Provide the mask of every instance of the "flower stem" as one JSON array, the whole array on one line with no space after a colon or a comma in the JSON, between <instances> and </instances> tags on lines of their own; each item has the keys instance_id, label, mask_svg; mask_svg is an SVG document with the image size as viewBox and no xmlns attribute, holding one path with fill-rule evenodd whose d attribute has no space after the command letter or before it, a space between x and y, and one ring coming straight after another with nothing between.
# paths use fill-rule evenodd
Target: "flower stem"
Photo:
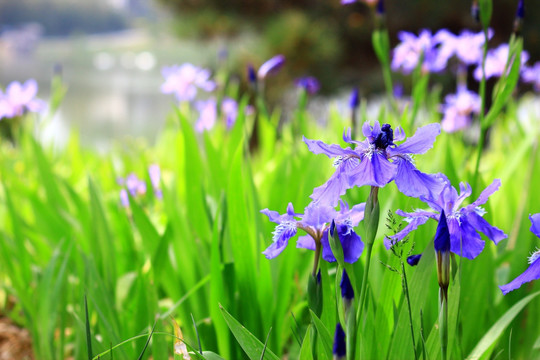
<instances>
[{"instance_id":1,"label":"flower stem","mask_svg":"<svg viewBox=\"0 0 540 360\"><path fill-rule=\"evenodd\" d=\"M440 337L442 356L442 360L447 360L448 331L448 289L446 288L440 287L439 295L440 301L439 325L440 327Z\"/></svg>"},{"instance_id":2,"label":"flower stem","mask_svg":"<svg viewBox=\"0 0 540 360\"><path fill-rule=\"evenodd\" d=\"M313 277L317 278L317 273L318 265L320 257L321 251L321 245L320 241L316 241L315 254L313 267L312 272Z\"/></svg>"},{"instance_id":3,"label":"flower stem","mask_svg":"<svg viewBox=\"0 0 540 360\"><path fill-rule=\"evenodd\" d=\"M411 306L409 293L408 289L408 285L405 268L404 263L401 259L402 285L406 297L406 301L408 306L409 320L410 324L411 336L414 353L414 359L418 359L417 353L416 350L416 346L414 332L414 328L413 323Z\"/></svg>"}]
</instances>

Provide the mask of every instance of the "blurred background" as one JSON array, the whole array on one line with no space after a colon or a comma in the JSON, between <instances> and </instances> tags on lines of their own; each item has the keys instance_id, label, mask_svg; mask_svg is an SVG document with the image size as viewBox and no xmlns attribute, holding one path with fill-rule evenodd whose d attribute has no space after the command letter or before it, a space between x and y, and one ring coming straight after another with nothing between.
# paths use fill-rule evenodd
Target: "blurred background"
<instances>
[{"instance_id":1,"label":"blurred background","mask_svg":"<svg viewBox=\"0 0 540 360\"><path fill-rule=\"evenodd\" d=\"M257 67L274 54L285 54L287 66L272 82L269 97L286 108L294 92L293 79L310 74L318 78L323 87L313 102L322 107L334 100L345 102L352 87L358 85L363 96L375 96L383 92L382 75L371 45L371 32L374 26L372 8L361 1L344 7L339 0L93 0L0 0L0 83L3 88L11 81L35 78L40 86L40 97L47 100L53 74L61 76L69 89L59 111L47 129L48 136L53 142L62 143L72 129L78 130L83 145L106 149L112 140L127 137L144 137L152 143L172 106L174 98L160 93L162 66L188 62L214 70L227 68L240 83L245 85L245 70L248 63ZM471 0L436 2L424 0L385 1L386 19L392 45L397 43L396 33L401 30L416 32L424 27L435 31L445 27L458 34L463 29L480 30L470 14ZM506 42L511 34L517 0L500 0L495 2L492 26L495 32L490 47ZM531 54L530 64L540 59L540 27L536 20L540 14L540 2L525 2L526 15L523 31L525 49ZM407 78L396 76L395 81L407 82Z\"/></svg>"}]
</instances>

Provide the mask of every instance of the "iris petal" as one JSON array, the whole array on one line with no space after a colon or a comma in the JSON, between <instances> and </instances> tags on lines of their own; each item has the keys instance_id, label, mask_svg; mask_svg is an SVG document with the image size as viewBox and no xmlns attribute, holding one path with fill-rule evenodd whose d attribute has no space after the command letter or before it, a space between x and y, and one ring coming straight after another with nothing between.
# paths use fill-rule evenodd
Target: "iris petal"
<instances>
[{"instance_id":1,"label":"iris petal","mask_svg":"<svg viewBox=\"0 0 540 360\"><path fill-rule=\"evenodd\" d=\"M505 285L499 286L503 294L505 295L509 292L519 288L525 283L535 280L540 279L540 258L538 258L521 274L509 283Z\"/></svg>"}]
</instances>

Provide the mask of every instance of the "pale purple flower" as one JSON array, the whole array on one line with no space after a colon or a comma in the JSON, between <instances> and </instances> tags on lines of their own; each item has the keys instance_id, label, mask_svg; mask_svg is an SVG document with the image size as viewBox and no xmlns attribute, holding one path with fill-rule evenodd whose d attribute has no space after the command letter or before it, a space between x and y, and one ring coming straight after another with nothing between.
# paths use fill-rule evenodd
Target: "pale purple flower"
<instances>
[{"instance_id":1,"label":"pale purple flower","mask_svg":"<svg viewBox=\"0 0 540 360\"><path fill-rule=\"evenodd\" d=\"M447 132L454 132L467 127L471 124L473 116L479 114L481 106L481 99L479 95L461 86L456 94L450 94L445 97L445 103L440 107L444 114L441 125L443 130Z\"/></svg>"},{"instance_id":2,"label":"pale purple flower","mask_svg":"<svg viewBox=\"0 0 540 360\"><path fill-rule=\"evenodd\" d=\"M161 199L162 197L162 192L160 188L161 180L161 173L160 168L158 164L153 164L149 166L148 171L151 184L156 198Z\"/></svg>"},{"instance_id":3,"label":"pale purple flower","mask_svg":"<svg viewBox=\"0 0 540 360\"><path fill-rule=\"evenodd\" d=\"M365 202L349 209L347 203L341 202L340 210L336 211L333 207L312 202L305 209L303 214L295 213L291 202L287 208L287 212L281 216L278 212L265 209L260 212L268 216L269 220L278 224L273 233L273 243L262 253L269 259L275 258L286 248L290 239L296 235L298 229L303 230L307 235L300 236L297 241L297 247L306 249L315 250L317 241L322 244L322 256L324 260L331 262L336 261L331 249L328 238L330 225L334 221L343 250L345 262L353 263L360 257L364 246L359 235L354 232L353 228L357 226L364 216Z\"/></svg>"},{"instance_id":4,"label":"pale purple flower","mask_svg":"<svg viewBox=\"0 0 540 360\"><path fill-rule=\"evenodd\" d=\"M443 69L446 63L441 63L438 54L437 46L439 42L437 38L431 34L431 31L425 29L420 31L418 36L412 33L403 31L398 33L398 37L401 42L396 47L393 52L391 67L393 71L400 71L406 74L411 73L418 65L421 59L423 59L422 66L422 70L428 72L437 72Z\"/></svg>"},{"instance_id":5,"label":"pale purple flower","mask_svg":"<svg viewBox=\"0 0 540 360\"><path fill-rule=\"evenodd\" d=\"M174 65L170 67L164 67L162 70L162 75L164 76L165 80L161 87L161 92L167 94L171 93L175 95L178 101L191 101L195 99L198 89L201 89L208 92L213 91L216 87L216 83L210 79L211 74L209 70L197 67L194 65L189 63L185 63L181 65Z\"/></svg>"},{"instance_id":6,"label":"pale purple flower","mask_svg":"<svg viewBox=\"0 0 540 360\"><path fill-rule=\"evenodd\" d=\"M509 44L502 44L495 49L489 50L486 58L485 65L485 78L488 79L492 77L500 77L505 70L509 55ZM474 76L477 81L480 81L482 78L482 69L481 64L474 70ZM529 58L529 55L526 51L522 51L520 61L521 59L521 66L523 67ZM509 70L513 60L512 58L509 64L508 69Z\"/></svg>"},{"instance_id":7,"label":"pale purple flower","mask_svg":"<svg viewBox=\"0 0 540 360\"><path fill-rule=\"evenodd\" d=\"M284 55L276 55L262 64L257 73L258 78L261 79L265 79L267 76L276 74L283 66L285 62L285 58Z\"/></svg>"},{"instance_id":8,"label":"pale purple flower","mask_svg":"<svg viewBox=\"0 0 540 360\"><path fill-rule=\"evenodd\" d=\"M470 184L460 183L460 194L458 195L457 190L451 185L449 180L445 179L445 187L437 196L429 197L420 197L421 200L429 205L433 211L418 210L411 213L406 213L401 210L395 211L399 215L404 217L409 224L395 235L385 239L385 244L388 249L395 242L403 239L419 226L425 223L431 218L438 221L442 210L446 213L447 222L450 234L450 250L454 253L472 260L481 253L485 244L478 233L481 232L496 244L507 236L504 232L488 223L483 217L486 211L481 207L496 190L500 187L501 183L499 179L494 180L480 195L476 201L464 207L460 207L463 201L472 194Z\"/></svg>"},{"instance_id":9,"label":"pale purple flower","mask_svg":"<svg viewBox=\"0 0 540 360\"><path fill-rule=\"evenodd\" d=\"M318 80L314 77L312 76L308 76L306 77L302 77L295 80L295 84L298 88L305 89L306 92L312 95L313 95L318 92L320 88L320 84Z\"/></svg>"},{"instance_id":10,"label":"pale purple flower","mask_svg":"<svg viewBox=\"0 0 540 360\"><path fill-rule=\"evenodd\" d=\"M199 112L199 117L195 124L195 130L200 133L210 130L214 127L217 117L217 105L215 99L209 99L205 101L201 101L197 102L196 106Z\"/></svg>"},{"instance_id":11,"label":"pale purple flower","mask_svg":"<svg viewBox=\"0 0 540 360\"><path fill-rule=\"evenodd\" d=\"M140 195L144 195L146 192L146 182L145 182L137 177L134 173L130 173L127 177L125 181L125 185L127 189L132 196Z\"/></svg>"},{"instance_id":12,"label":"pale purple flower","mask_svg":"<svg viewBox=\"0 0 540 360\"><path fill-rule=\"evenodd\" d=\"M536 62L532 67L526 67L522 70L522 74L521 75L524 82L533 84L535 91L540 91L540 62Z\"/></svg>"},{"instance_id":13,"label":"pale purple flower","mask_svg":"<svg viewBox=\"0 0 540 360\"><path fill-rule=\"evenodd\" d=\"M462 31L459 35L455 35L447 30L443 29L443 30L438 31L435 37L440 44L438 57L440 62L445 64L451 57L455 56L462 63L466 65L478 64L482 62L483 52L483 48L485 41L485 37L483 32L474 33L467 30ZM488 33L488 40L493 36L493 31L489 28Z\"/></svg>"},{"instance_id":14,"label":"pale purple flower","mask_svg":"<svg viewBox=\"0 0 540 360\"><path fill-rule=\"evenodd\" d=\"M230 98L225 98L222 100L221 107L221 111L224 117L225 117L225 121L227 129L231 129L234 124L236 121L238 114L238 103L234 100Z\"/></svg>"},{"instance_id":15,"label":"pale purple flower","mask_svg":"<svg viewBox=\"0 0 540 360\"><path fill-rule=\"evenodd\" d=\"M529 266L525 271L509 283L505 285L499 286L503 294L505 295L509 292L517 289L523 285L523 284L531 281L540 279L540 250L538 249L532 253L528 260ZM531 222L531 226L530 231L538 237L540 238L540 213L528 216Z\"/></svg>"},{"instance_id":16,"label":"pale purple flower","mask_svg":"<svg viewBox=\"0 0 540 360\"><path fill-rule=\"evenodd\" d=\"M381 127L378 121L375 121L374 126L370 126L369 121L364 123L362 130L366 140L362 142L352 140L349 131L343 135L343 141L355 145L354 149L348 147L344 149L338 145L329 145L317 140L303 139L310 151L316 154L324 154L334 159L335 172L325 184L316 188L310 197L315 201L335 206L341 195L345 194L346 190L355 186L362 186L366 185L382 187L394 179L399 190L407 196L416 197L424 195L435 194L441 191L444 185L443 180L437 175L431 175L420 172L415 166L412 155L425 153L431 148L440 131L440 124L430 124L418 129L414 136L406 140L401 145L396 145L393 141L403 141L406 137L404 131L399 127L394 133L389 124L385 124Z\"/></svg>"},{"instance_id":17,"label":"pale purple flower","mask_svg":"<svg viewBox=\"0 0 540 360\"><path fill-rule=\"evenodd\" d=\"M23 84L17 81L15 81L9 84L6 89L5 94L0 90L0 118L10 118L23 115L26 111L31 112L42 112L46 107L45 101L36 98L38 87L37 82L33 79L29 79Z\"/></svg>"}]
</instances>

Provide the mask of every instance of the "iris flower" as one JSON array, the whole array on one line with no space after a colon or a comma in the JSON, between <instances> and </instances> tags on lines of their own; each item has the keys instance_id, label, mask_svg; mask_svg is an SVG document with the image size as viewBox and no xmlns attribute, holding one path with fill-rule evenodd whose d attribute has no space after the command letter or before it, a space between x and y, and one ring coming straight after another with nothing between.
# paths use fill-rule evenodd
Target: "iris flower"
<instances>
[{"instance_id":1,"label":"iris flower","mask_svg":"<svg viewBox=\"0 0 540 360\"><path fill-rule=\"evenodd\" d=\"M353 263L360 257L364 246L359 235L354 232L353 228L357 226L364 216L365 203L359 204L349 209L347 203L341 202L340 210L336 211L333 207L312 202L306 208L303 214L295 213L292 203L288 205L286 213L281 215L277 212L268 209L260 210L263 214L267 215L270 221L278 224L273 233L273 243L262 253L269 259L275 258L286 248L289 240L297 234L298 229L303 230L307 235L300 236L297 241L297 247L315 250L317 242L322 245L322 258L330 263L336 261L331 249L328 238L331 223L334 219L344 254L344 260L349 263Z\"/></svg>"},{"instance_id":2,"label":"iris flower","mask_svg":"<svg viewBox=\"0 0 540 360\"><path fill-rule=\"evenodd\" d=\"M502 44L495 49L493 49L488 51L485 63L485 75L486 79L493 77L500 77L505 70L509 55L509 44ZM482 69L481 64L474 70L474 76L477 81L480 81L482 78ZM522 50L520 59L521 61L521 66L523 67L529 58L528 52ZM510 64L507 68L510 69ZM511 63L514 61L511 59Z\"/></svg>"},{"instance_id":3,"label":"iris flower","mask_svg":"<svg viewBox=\"0 0 540 360\"><path fill-rule=\"evenodd\" d=\"M499 287L505 296L509 292L519 288L525 283L535 280L538 280L540 277L540 250L537 249L529 258L528 261L530 265L525 271L509 283L505 285L499 286ZM529 218L531 221L531 226L530 231L540 238L540 213L529 216Z\"/></svg>"},{"instance_id":4,"label":"iris flower","mask_svg":"<svg viewBox=\"0 0 540 360\"><path fill-rule=\"evenodd\" d=\"M162 75L164 76L165 80L161 87L161 92L166 94L173 93L176 97L178 101L191 101L195 99L198 89L201 89L208 92L213 91L216 87L216 83L210 79L211 74L208 69L201 68L189 63L185 63L181 65L176 65L169 67L164 67L162 70Z\"/></svg>"},{"instance_id":5,"label":"iris flower","mask_svg":"<svg viewBox=\"0 0 540 360\"><path fill-rule=\"evenodd\" d=\"M437 197L420 197L421 200L429 205L433 211L418 210L411 213L407 213L400 210L396 211L397 215L404 216L408 225L395 235L385 239L386 248L390 248L394 242L399 241L406 237L409 233L425 223L431 218L438 221L442 210L446 213L447 222L450 234L451 251L456 254L472 260L481 253L485 245L479 234L480 231L496 244L507 236L504 232L488 223L482 216L487 212L480 206L486 203L489 197L500 187L501 183L499 179L495 179L480 195L477 200L466 206L461 207L462 202L472 194L470 184L460 183L460 195L447 179L445 179L446 184L443 190Z\"/></svg>"},{"instance_id":6,"label":"iris flower","mask_svg":"<svg viewBox=\"0 0 540 360\"><path fill-rule=\"evenodd\" d=\"M38 89L37 82L33 79L29 79L23 84L17 81L15 81L9 84L6 89L5 94L0 90L0 119L5 118L10 118L23 115L25 111L34 112L40 112L44 110L46 106L45 102L37 98L36 97Z\"/></svg>"},{"instance_id":7,"label":"iris flower","mask_svg":"<svg viewBox=\"0 0 540 360\"><path fill-rule=\"evenodd\" d=\"M210 99L203 101L198 101L196 104L197 109L199 112L199 117L195 124L195 128L197 132L201 133L205 131L211 130L214 126L216 122L217 116L217 105L214 99L210 98Z\"/></svg>"},{"instance_id":8,"label":"iris flower","mask_svg":"<svg viewBox=\"0 0 540 360\"><path fill-rule=\"evenodd\" d=\"M399 190L407 196L416 197L424 195L435 194L441 191L444 185L440 176L425 174L416 169L412 156L414 154L423 154L432 147L436 137L440 132L440 124L430 124L418 129L414 136L406 140L398 146L393 142L402 141L406 137L404 132L400 127L394 132L389 124L385 124L381 127L376 120L374 126L370 127L369 122L364 123L362 130L366 140L361 142L351 140L350 130L343 135L343 141L355 145L354 149L348 147L344 149L334 144L329 145L317 140L303 139L310 151L316 154L324 154L334 159L335 172L325 184L316 188L310 197L315 201L334 206L337 204L339 197L345 193L348 188L367 185L382 187L394 179Z\"/></svg>"},{"instance_id":9,"label":"iris flower","mask_svg":"<svg viewBox=\"0 0 540 360\"><path fill-rule=\"evenodd\" d=\"M536 62L532 67L525 67L523 70L521 75L524 82L528 83L532 83L534 86L535 91L540 91L540 62Z\"/></svg>"},{"instance_id":10,"label":"iris flower","mask_svg":"<svg viewBox=\"0 0 540 360\"><path fill-rule=\"evenodd\" d=\"M304 89L308 94L312 95L316 94L319 90L320 88L320 84L316 77L310 76L305 76L307 77L302 77L295 80L295 84L297 88Z\"/></svg>"},{"instance_id":11,"label":"iris flower","mask_svg":"<svg viewBox=\"0 0 540 360\"><path fill-rule=\"evenodd\" d=\"M440 72L447 63L441 63L437 47L440 42L436 36L432 35L431 31L425 29L420 31L418 36L410 32L402 31L398 33L398 37L401 42L396 47L393 52L391 67L393 71L401 70L402 73L409 74L416 68L422 59L422 70L429 72Z\"/></svg>"},{"instance_id":12,"label":"iris flower","mask_svg":"<svg viewBox=\"0 0 540 360\"><path fill-rule=\"evenodd\" d=\"M442 110L444 114L441 125L443 130L447 132L454 132L467 127L471 124L473 116L478 114L480 112L481 104L481 99L479 95L473 92L468 90L464 87L460 87L456 94L450 94L445 97L445 104L442 105Z\"/></svg>"},{"instance_id":13,"label":"iris flower","mask_svg":"<svg viewBox=\"0 0 540 360\"><path fill-rule=\"evenodd\" d=\"M485 41L485 37L483 32L474 33L467 30L462 31L460 35L455 35L447 30L443 29L443 30L438 31L435 37L440 43L439 54L439 61L445 64L451 57L455 56L462 64L469 65L478 64L482 62L483 52L483 48ZM493 36L493 31L489 28L488 33L488 40Z\"/></svg>"},{"instance_id":14,"label":"iris flower","mask_svg":"<svg viewBox=\"0 0 540 360\"><path fill-rule=\"evenodd\" d=\"M257 77L260 79L265 79L267 76L276 74L282 68L285 63L285 59L284 55L276 55L262 64L257 73Z\"/></svg>"}]
</instances>

